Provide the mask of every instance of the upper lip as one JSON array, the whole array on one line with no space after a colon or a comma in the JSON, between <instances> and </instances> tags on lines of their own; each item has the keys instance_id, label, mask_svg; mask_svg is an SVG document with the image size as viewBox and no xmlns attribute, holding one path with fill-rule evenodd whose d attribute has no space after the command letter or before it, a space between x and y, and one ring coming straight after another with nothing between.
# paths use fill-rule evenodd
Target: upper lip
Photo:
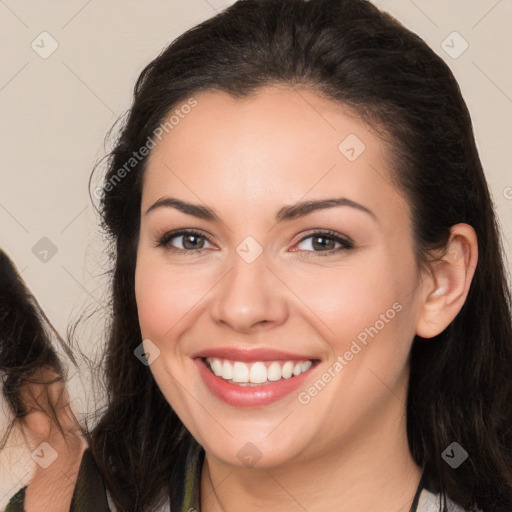
<instances>
[{"instance_id":1,"label":"upper lip","mask_svg":"<svg viewBox=\"0 0 512 512\"><path fill-rule=\"evenodd\" d=\"M287 360L305 361L316 359L308 355L298 354L267 348L251 348L229 347L220 347L218 348L209 348L193 354L191 358L209 358L207 357L226 359L234 361L240 361L251 362L264 361Z\"/></svg>"}]
</instances>

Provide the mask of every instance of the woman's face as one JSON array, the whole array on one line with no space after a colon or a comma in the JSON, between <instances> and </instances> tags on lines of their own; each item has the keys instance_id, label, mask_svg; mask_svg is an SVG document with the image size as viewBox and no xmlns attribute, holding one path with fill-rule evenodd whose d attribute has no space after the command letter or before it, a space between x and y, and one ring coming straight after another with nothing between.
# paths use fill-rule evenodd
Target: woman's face
<instances>
[{"instance_id":1,"label":"woman's face","mask_svg":"<svg viewBox=\"0 0 512 512\"><path fill-rule=\"evenodd\" d=\"M143 185L140 234L136 271L136 295L141 329L153 376L173 409L210 455L227 464L272 467L351 449L364 440L396 436L397 420L405 430L405 405L408 380L407 361L420 305L418 290L421 284L414 257L409 205L391 182L388 151L375 133L341 107L307 90L267 87L245 100L236 100L224 93L209 91L195 95L195 107L184 108L150 154Z\"/></svg>"}]
</instances>

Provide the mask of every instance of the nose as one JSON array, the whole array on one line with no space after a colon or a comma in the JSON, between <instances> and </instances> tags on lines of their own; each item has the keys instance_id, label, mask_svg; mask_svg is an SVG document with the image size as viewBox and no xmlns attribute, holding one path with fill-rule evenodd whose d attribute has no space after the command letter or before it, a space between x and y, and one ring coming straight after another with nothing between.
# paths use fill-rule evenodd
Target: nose
<instances>
[{"instance_id":1,"label":"nose","mask_svg":"<svg viewBox=\"0 0 512 512\"><path fill-rule=\"evenodd\" d=\"M273 328L285 322L288 315L288 310L286 298L286 288L272 269L268 267L267 261L263 253L254 261L249 263L237 254L234 254L232 267L216 288L216 295L211 308L212 317L217 324L221 324L241 333L247 334L264 329Z\"/></svg>"}]
</instances>

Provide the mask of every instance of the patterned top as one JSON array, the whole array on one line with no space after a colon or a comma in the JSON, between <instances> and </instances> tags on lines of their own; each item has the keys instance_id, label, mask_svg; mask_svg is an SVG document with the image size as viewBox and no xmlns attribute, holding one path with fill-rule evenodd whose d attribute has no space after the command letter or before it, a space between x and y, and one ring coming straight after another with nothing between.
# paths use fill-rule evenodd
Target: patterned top
<instances>
[{"instance_id":1,"label":"patterned top","mask_svg":"<svg viewBox=\"0 0 512 512\"><path fill-rule=\"evenodd\" d=\"M119 512L114 505L89 448L87 448L83 454L69 512ZM185 470L186 474L184 500L180 512L200 512L200 485L202 468L205 452L197 443L190 450L187 459ZM478 510L474 511L467 511L449 500L446 504L434 490L435 488L423 471L411 508L409 512L483 512ZM25 512L23 505L27 485L19 490L10 500L4 512ZM172 512L168 503L154 512Z\"/></svg>"}]
</instances>

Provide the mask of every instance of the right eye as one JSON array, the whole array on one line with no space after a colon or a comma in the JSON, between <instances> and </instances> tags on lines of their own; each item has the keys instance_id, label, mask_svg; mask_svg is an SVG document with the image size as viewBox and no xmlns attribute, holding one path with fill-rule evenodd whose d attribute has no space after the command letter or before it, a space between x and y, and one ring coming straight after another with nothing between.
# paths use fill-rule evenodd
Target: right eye
<instances>
[{"instance_id":1,"label":"right eye","mask_svg":"<svg viewBox=\"0 0 512 512\"><path fill-rule=\"evenodd\" d=\"M166 233L157 239L156 247L161 247L172 252L183 253L197 253L203 250L204 240L206 240L209 244L208 238L199 231L191 230L179 230ZM172 240L182 238L181 247L176 247L172 244Z\"/></svg>"}]
</instances>

